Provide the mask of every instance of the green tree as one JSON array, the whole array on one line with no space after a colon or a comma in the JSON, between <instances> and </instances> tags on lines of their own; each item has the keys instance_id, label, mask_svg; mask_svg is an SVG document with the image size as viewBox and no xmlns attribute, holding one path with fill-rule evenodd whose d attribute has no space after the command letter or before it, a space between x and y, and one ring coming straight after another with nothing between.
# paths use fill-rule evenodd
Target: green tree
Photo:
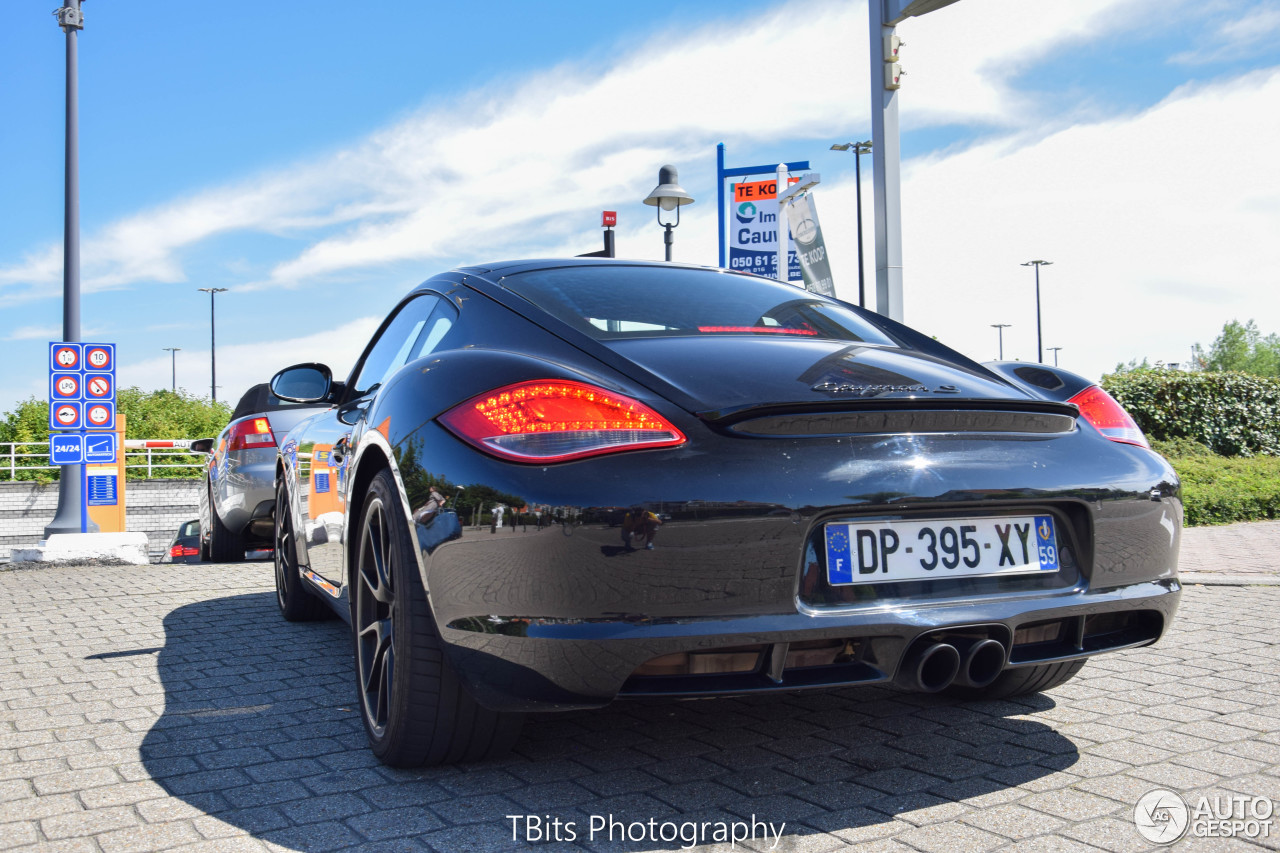
<instances>
[{"instance_id":1,"label":"green tree","mask_svg":"<svg viewBox=\"0 0 1280 853\"><path fill-rule=\"evenodd\" d=\"M1273 333L1264 337L1252 318L1245 325L1233 320L1225 324L1222 331L1206 352L1198 343L1195 347L1196 360L1207 370L1217 372L1238 372L1264 376L1280 376L1280 336Z\"/></svg>"},{"instance_id":2,"label":"green tree","mask_svg":"<svg viewBox=\"0 0 1280 853\"><path fill-rule=\"evenodd\" d=\"M126 416L126 439L164 439L212 437L217 435L229 421L232 410L228 405L185 393L162 390L147 392L135 387L119 389L117 396L117 411ZM29 397L0 418L0 444L11 442L48 442L48 401ZM7 468L11 460L15 468L48 464L43 456L37 459L8 459L8 447L0 449L0 467ZM49 482L57 478L57 469L18 471L16 479ZM198 467L162 469L158 476L181 477L199 477L204 472ZM203 457L194 454L167 458L167 463L197 462ZM127 473L131 478L145 476L145 470L132 469ZM41 452L35 448L19 448L17 452Z\"/></svg>"}]
</instances>

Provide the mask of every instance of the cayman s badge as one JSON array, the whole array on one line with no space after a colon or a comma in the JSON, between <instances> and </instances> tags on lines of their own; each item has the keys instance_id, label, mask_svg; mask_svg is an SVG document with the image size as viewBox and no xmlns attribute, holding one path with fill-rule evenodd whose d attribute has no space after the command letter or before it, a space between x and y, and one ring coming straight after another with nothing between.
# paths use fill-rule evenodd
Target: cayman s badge
<instances>
[{"instance_id":1,"label":"cayman s badge","mask_svg":"<svg viewBox=\"0 0 1280 853\"><path fill-rule=\"evenodd\" d=\"M824 382L811 386L811 390L827 393L868 397L886 393L920 393L930 391L925 385L911 385L879 384L868 385L830 382Z\"/></svg>"}]
</instances>

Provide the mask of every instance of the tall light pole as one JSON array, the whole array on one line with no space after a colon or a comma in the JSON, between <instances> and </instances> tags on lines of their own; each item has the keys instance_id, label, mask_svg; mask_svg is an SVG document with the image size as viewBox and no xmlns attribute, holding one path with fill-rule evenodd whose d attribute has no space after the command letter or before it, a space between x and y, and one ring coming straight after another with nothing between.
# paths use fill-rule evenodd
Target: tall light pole
<instances>
[{"instance_id":1,"label":"tall light pole","mask_svg":"<svg viewBox=\"0 0 1280 853\"><path fill-rule=\"evenodd\" d=\"M78 83L77 32L84 28L80 0L67 0L67 4L54 12L59 26L65 33L65 158L64 181L64 271L62 340L70 342L80 341L80 265L78 185ZM43 532L46 537L55 534L84 532L98 529L87 520L87 512L83 505L83 465L63 465L60 472L58 504L54 518Z\"/></svg>"},{"instance_id":2,"label":"tall light pole","mask_svg":"<svg viewBox=\"0 0 1280 853\"><path fill-rule=\"evenodd\" d=\"M990 324L993 328L997 328L998 332L998 360L1003 361L1003 329L1006 328L1011 327L1012 324Z\"/></svg>"},{"instance_id":3,"label":"tall light pole","mask_svg":"<svg viewBox=\"0 0 1280 853\"><path fill-rule=\"evenodd\" d=\"M680 217L680 207L694 202L693 198L680 186L676 167L664 164L659 171L658 184L644 200L645 204L655 206L658 223L664 227L665 258L669 263L672 259L673 229L678 226ZM676 210L675 222L663 222L661 213L665 211Z\"/></svg>"},{"instance_id":4,"label":"tall light pole","mask_svg":"<svg viewBox=\"0 0 1280 853\"><path fill-rule=\"evenodd\" d=\"M1058 353L1063 347L1059 346L1047 348L1054 353L1054 366L1057 367L1058 365Z\"/></svg>"},{"instance_id":5,"label":"tall light pole","mask_svg":"<svg viewBox=\"0 0 1280 853\"><path fill-rule=\"evenodd\" d=\"M1052 265L1052 261L1040 260L1034 260L1021 264L1024 266L1035 266L1036 294L1036 318L1037 332L1038 362L1044 364L1041 325L1040 282L1040 267L1046 265Z\"/></svg>"},{"instance_id":6,"label":"tall light pole","mask_svg":"<svg viewBox=\"0 0 1280 853\"><path fill-rule=\"evenodd\" d=\"M857 223L858 272L859 284L859 307L865 307L865 278L863 256L863 236L860 167L861 156L872 151L873 143L868 141L846 143L842 144L833 144L830 149L843 151L854 150L855 156Z\"/></svg>"},{"instance_id":7,"label":"tall light pole","mask_svg":"<svg viewBox=\"0 0 1280 853\"><path fill-rule=\"evenodd\" d=\"M900 86L902 69L898 62L898 49L902 43L895 34L896 25L909 17L923 15L956 2L956 0L869 0L869 45L873 154L873 199L876 248L876 312L897 321L903 322L903 288L902 269L899 112L897 91Z\"/></svg>"},{"instance_id":8,"label":"tall light pole","mask_svg":"<svg viewBox=\"0 0 1280 853\"><path fill-rule=\"evenodd\" d=\"M166 351L171 352L172 372L172 381L171 390L176 392L176 352L181 350L181 348L173 347L162 348Z\"/></svg>"},{"instance_id":9,"label":"tall light pole","mask_svg":"<svg viewBox=\"0 0 1280 853\"><path fill-rule=\"evenodd\" d=\"M216 345L215 314L214 303L216 294L222 292L226 292L227 288L197 288L201 292L207 292L210 294L211 306L211 397L213 402L217 402L216 391L217 386L216 379Z\"/></svg>"}]
</instances>

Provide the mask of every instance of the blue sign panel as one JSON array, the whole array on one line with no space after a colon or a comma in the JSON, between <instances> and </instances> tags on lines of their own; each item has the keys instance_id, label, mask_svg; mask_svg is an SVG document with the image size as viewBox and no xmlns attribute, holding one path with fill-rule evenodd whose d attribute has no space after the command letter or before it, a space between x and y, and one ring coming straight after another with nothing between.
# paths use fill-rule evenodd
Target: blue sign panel
<instances>
[{"instance_id":1,"label":"blue sign panel","mask_svg":"<svg viewBox=\"0 0 1280 853\"><path fill-rule=\"evenodd\" d=\"M116 368L115 361L115 345L102 343L84 343L83 348L83 365L80 369L86 371L114 373Z\"/></svg>"},{"instance_id":2,"label":"blue sign panel","mask_svg":"<svg viewBox=\"0 0 1280 853\"><path fill-rule=\"evenodd\" d=\"M84 374L76 372L52 372L50 376L50 384L49 399L52 404L61 401L77 401L83 399L83 382Z\"/></svg>"},{"instance_id":3,"label":"blue sign panel","mask_svg":"<svg viewBox=\"0 0 1280 853\"><path fill-rule=\"evenodd\" d=\"M55 402L50 404L49 413L49 429L54 430L78 430L83 428L83 404L79 402Z\"/></svg>"},{"instance_id":4,"label":"blue sign panel","mask_svg":"<svg viewBox=\"0 0 1280 853\"><path fill-rule=\"evenodd\" d=\"M49 436L49 454L52 465L70 465L79 464L84 461L84 446L81 434L55 434Z\"/></svg>"},{"instance_id":5,"label":"blue sign panel","mask_svg":"<svg viewBox=\"0 0 1280 853\"><path fill-rule=\"evenodd\" d=\"M84 374L82 394L86 401L104 400L115 401L115 375L111 373L91 373Z\"/></svg>"},{"instance_id":6,"label":"blue sign panel","mask_svg":"<svg viewBox=\"0 0 1280 853\"><path fill-rule=\"evenodd\" d=\"M118 504L118 488L117 477L114 473L105 475L91 475L86 477L87 487L87 506L113 506Z\"/></svg>"},{"instance_id":7,"label":"blue sign panel","mask_svg":"<svg viewBox=\"0 0 1280 853\"><path fill-rule=\"evenodd\" d=\"M89 432L84 437L84 462L89 463L115 463L117 451L117 438L114 432L98 433Z\"/></svg>"},{"instance_id":8,"label":"blue sign panel","mask_svg":"<svg viewBox=\"0 0 1280 853\"><path fill-rule=\"evenodd\" d=\"M115 403L111 401L93 401L84 403L84 428L91 430L113 430L115 426Z\"/></svg>"},{"instance_id":9,"label":"blue sign panel","mask_svg":"<svg viewBox=\"0 0 1280 853\"><path fill-rule=\"evenodd\" d=\"M79 371L83 369L82 354L82 345L74 342L49 342L49 368L51 372L62 371Z\"/></svg>"}]
</instances>

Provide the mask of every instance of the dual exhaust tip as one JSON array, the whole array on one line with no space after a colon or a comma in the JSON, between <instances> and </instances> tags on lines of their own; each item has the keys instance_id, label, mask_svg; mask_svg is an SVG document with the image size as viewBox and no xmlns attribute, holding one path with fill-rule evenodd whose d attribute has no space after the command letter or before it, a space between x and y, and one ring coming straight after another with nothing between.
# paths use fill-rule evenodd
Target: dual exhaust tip
<instances>
[{"instance_id":1,"label":"dual exhaust tip","mask_svg":"<svg viewBox=\"0 0 1280 853\"><path fill-rule=\"evenodd\" d=\"M909 690L929 693L938 692L953 684L973 688L985 687L993 683L1004 669L1006 658L1006 647L995 639L955 638L948 642L918 643L910 649L900 665L896 683Z\"/></svg>"}]
</instances>

